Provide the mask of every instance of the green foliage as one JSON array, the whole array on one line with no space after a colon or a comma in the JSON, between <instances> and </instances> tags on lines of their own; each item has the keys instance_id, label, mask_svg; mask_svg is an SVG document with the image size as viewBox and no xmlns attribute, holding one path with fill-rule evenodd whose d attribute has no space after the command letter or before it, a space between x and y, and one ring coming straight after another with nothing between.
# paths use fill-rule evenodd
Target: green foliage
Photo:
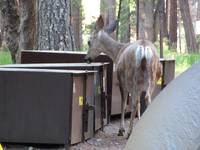
<instances>
[{"instance_id":1,"label":"green foliage","mask_svg":"<svg viewBox=\"0 0 200 150\"><path fill-rule=\"evenodd\" d=\"M169 48L167 44L167 42L165 39L163 44L164 50L164 58L167 59L175 59L176 63L175 64L175 75L177 76L184 72L185 71L189 68L194 64L200 61L200 54L190 54L186 53L182 54L176 52L170 49ZM157 45L159 45L158 41L156 44L155 42L156 47L158 47L160 47ZM159 48L158 49L158 53L160 53L160 52Z\"/></svg>"},{"instance_id":2,"label":"green foliage","mask_svg":"<svg viewBox=\"0 0 200 150\"><path fill-rule=\"evenodd\" d=\"M194 64L200 61L200 54L178 54L175 56L176 64L176 71L175 69L176 73L176 76L187 70L189 68Z\"/></svg>"},{"instance_id":3,"label":"green foliage","mask_svg":"<svg viewBox=\"0 0 200 150\"><path fill-rule=\"evenodd\" d=\"M95 21L91 23L92 24L86 25L85 26L84 34L89 34L94 30L95 26L96 21L95 23Z\"/></svg>"},{"instance_id":4,"label":"green foliage","mask_svg":"<svg viewBox=\"0 0 200 150\"><path fill-rule=\"evenodd\" d=\"M9 52L5 51L0 51L0 65L7 64L11 64L12 62L11 56Z\"/></svg>"},{"instance_id":5,"label":"green foliage","mask_svg":"<svg viewBox=\"0 0 200 150\"><path fill-rule=\"evenodd\" d=\"M200 51L200 35L197 35L196 38L198 48Z\"/></svg>"},{"instance_id":6,"label":"green foliage","mask_svg":"<svg viewBox=\"0 0 200 150\"><path fill-rule=\"evenodd\" d=\"M81 5L81 0L72 0L71 3L72 6L76 6L73 8L77 7L80 7Z\"/></svg>"},{"instance_id":7,"label":"green foliage","mask_svg":"<svg viewBox=\"0 0 200 150\"><path fill-rule=\"evenodd\" d=\"M83 35L85 35L83 38L84 41L87 41L90 35L90 34L94 29L95 25L95 21L91 23L92 24L86 25L84 26ZM88 48L87 42L85 43L83 43L82 48L81 47L80 51L86 51Z\"/></svg>"},{"instance_id":8,"label":"green foliage","mask_svg":"<svg viewBox=\"0 0 200 150\"><path fill-rule=\"evenodd\" d=\"M101 0L101 1L100 5L101 4L100 8L101 12L106 12L108 10L108 6L107 3L109 2L105 2L108 0Z\"/></svg>"},{"instance_id":9,"label":"green foliage","mask_svg":"<svg viewBox=\"0 0 200 150\"><path fill-rule=\"evenodd\" d=\"M134 29L136 26L136 5L135 1L127 0L122 0L121 5L121 10L119 22L119 26L118 39L123 42L128 42L123 40L126 38L126 37L128 33L126 32L132 32L128 30L129 27L129 25L131 29Z\"/></svg>"},{"instance_id":10,"label":"green foliage","mask_svg":"<svg viewBox=\"0 0 200 150\"><path fill-rule=\"evenodd\" d=\"M2 10L2 6L3 4L2 0L0 0L0 12Z\"/></svg>"}]
</instances>

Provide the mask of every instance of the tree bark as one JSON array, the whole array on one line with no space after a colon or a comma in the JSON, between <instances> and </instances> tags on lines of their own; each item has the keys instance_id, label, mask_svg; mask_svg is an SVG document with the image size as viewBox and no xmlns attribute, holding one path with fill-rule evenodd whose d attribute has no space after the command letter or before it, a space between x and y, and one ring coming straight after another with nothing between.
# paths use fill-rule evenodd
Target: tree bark
<instances>
[{"instance_id":1,"label":"tree bark","mask_svg":"<svg viewBox=\"0 0 200 150\"><path fill-rule=\"evenodd\" d=\"M119 23L121 20L120 21L121 16L122 4L122 0L119 0L118 8L117 17L118 22L117 22L116 33L116 40L118 40L120 35L119 33L120 23Z\"/></svg>"},{"instance_id":2,"label":"tree bark","mask_svg":"<svg viewBox=\"0 0 200 150\"><path fill-rule=\"evenodd\" d=\"M166 0L164 0L163 17L164 15L163 21L164 23L163 28L164 26L163 32L163 36L168 38L169 34L168 25L169 20L168 19L168 0L164 1Z\"/></svg>"},{"instance_id":3,"label":"tree bark","mask_svg":"<svg viewBox=\"0 0 200 150\"><path fill-rule=\"evenodd\" d=\"M130 42L130 7L129 3L130 5L130 0L124 0L122 3L121 11L120 24L121 27L120 28L121 34L120 41L126 43Z\"/></svg>"},{"instance_id":4,"label":"tree bark","mask_svg":"<svg viewBox=\"0 0 200 150\"><path fill-rule=\"evenodd\" d=\"M179 0L180 6L181 15L183 20L183 22L185 33L186 40L188 52L190 53L194 53L197 52L197 44L196 42L194 30L191 18L189 6L188 0Z\"/></svg>"},{"instance_id":5,"label":"tree bark","mask_svg":"<svg viewBox=\"0 0 200 150\"><path fill-rule=\"evenodd\" d=\"M36 4L37 10L37 18L36 20L37 24L36 31L37 29L36 42L36 48L42 50L64 50L73 51L75 48L72 32L72 30L70 24L70 0L37 0L37 6Z\"/></svg>"},{"instance_id":6,"label":"tree bark","mask_svg":"<svg viewBox=\"0 0 200 150\"><path fill-rule=\"evenodd\" d=\"M164 30L164 0L160 0L160 2L159 6L160 4L159 9L159 18L160 22L159 20L160 29L159 27L160 31L160 58L163 58L163 44Z\"/></svg>"},{"instance_id":7,"label":"tree bark","mask_svg":"<svg viewBox=\"0 0 200 150\"><path fill-rule=\"evenodd\" d=\"M81 0L72 0L71 3L71 23L74 35L75 43L77 51L78 50L80 50L82 46L82 41L81 28L82 24L81 15L82 17L81 12Z\"/></svg>"},{"instance_id":8,"label":"tree bark","mask_svg":"<svg viewBox=\"0 0 200 150\"><path fill-rule=\"evenodd\" d=\"M183 53L181 52L183 52L182 45L181 31L181 15L179 11L178 18L178 28L179 26L178 31L178 41L177 45L178 43L179 52Z\"/></svg>"},{"instance_id":9,"label":"tree bark","mask_svg":"<svg viewBox=\"0 0 200 150\"><path fill-rule=\"evenodd\" d=\"M116 18L116 0L108 0L108 24L111 24Z\"/></svg>"},{"instance_id":10,"label":"tree bark","mask_svg":"<svg viewBox=\"0 0 200 150\"><path fill-rule=\"evenodd\" d=\"M1 3L2 6L1 11L2 19L4 28L3 32L3 42L4 46L8 48L11 53L12 59L15 64L16 60L15 56L17 52L18 48L18 44L19 36L18 32L19 24L19 20L18 11L17 7L18 7L16 0L2 0Z\"/></svg>"},{"instance_id":11,"label":"tree bark","mask_svg":"<svg viewBox=\"0 0 200 150\"><path fill-rule=\"evenodd\" d=\"M116 0L101 0L101 6L100 10L101 8L101 13L105 19L104 19L105 21L105 23L104 21L105 25L109 25L114 21L116 20ZM116 37L114 32L111 36L114 38Z\"/></svg>"},{"instance_id":12,"label":"tree bark","mask_svg":"<svg viewBox=\"0 0 200 150\"><path fill-rule=\"evenodd\" d=\"M169 20L170 18L169 25L169 37L170 47L173 47L171 48L176 49L177 45L177 0L169 0L170 2L170 16Z\"/></svg>"},{"instance_id":13,"label":"tree bark","mask_svg":"<svg viewBox=\"0 0 200 150\"><path fill-rule=\"evenodd\" d=\"M0 12L0 48L2 46L2 42L3 36L4 31L2 30L4 30L2 17L1 10Z\"/></svg>"},{"instance_id":14,"label":"tree bark","mask_svg":"<svg viewBox=\"0 0 200 150\"><path fill-rule=\"evenodd\" d=\"M162 18L162 26L163 26L162 28L163 32L162 30L162 35L163 37L167 37L168 39L168 21L169 23L168 18L168 0L165 3L165 0L159 0L158 2L153 5L157 6L155 7L154 18L153 30L154 34L153 41L154 42L157 40L159 31L161 26L160 23ZM161 14L162 16L160 19Z\"/></svg>"},{"instance_id":15,"label":"tree bark","mask_svg":"<svg viewBox=\"0 0 200 150\"><path fill-rule=\"evenodd\" d=\"M197 13L197 20L200 20L200 0L198 0Z\"/></svg>"},{"instance_id":16,"label":"tree bark","mask_svg":"<svg viewBox=\"0 0 200 150\"><path fill-rule=\"evenodd\" d=\"M141 39L146 39L152 41L154 40L154 31L153 27L154 23L154 0L140 0L139 3L139 36L138 34L140 40Z\"/></svg>"},{"instance_id":17,"label":"tree bark","mask_svg":"<svg viewBox=\"0 0 200 150\"><path fill-rule=\"evenodd\" d=\"M20 35L19 46L19 50L29 50L34 49L35 43L36 24L35 7L35 1L33 0L21 0L19 1L20 7Z\"/></svg>"},{"instance_id":18,"label":"tree bark","mask_svg":"<svg viewBox=\"0 0 200 150\"><path fill-rule=\"evenodd\" d=\"M105 20L105 25L110 25L108 24L112 23L112 21L116 19L116 0L101 0L101 9L100 7L101 11L101 14L104 16Z\"/></svg>"}]
</instances>

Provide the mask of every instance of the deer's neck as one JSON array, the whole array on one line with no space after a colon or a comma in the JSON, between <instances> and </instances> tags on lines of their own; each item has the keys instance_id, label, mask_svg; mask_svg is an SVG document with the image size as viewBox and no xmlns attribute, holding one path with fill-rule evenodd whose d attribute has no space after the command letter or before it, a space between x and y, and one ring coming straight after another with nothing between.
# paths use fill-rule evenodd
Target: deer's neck
<instances>
[{"instance_id":1,"label":"deer's neck","mask_svg":"<svg viewBox=\"0 0 200 150\"><path fill-rule=\"evenodd\" d=\"M101 31L98 33L98 37L100 41L102 49L102 52L109 56L115 63L117 58L117 57L119 53L123 46L124 48L125 44L118 42L112 39L108 34L103 31Z\"/></svg>"}]
</instances>

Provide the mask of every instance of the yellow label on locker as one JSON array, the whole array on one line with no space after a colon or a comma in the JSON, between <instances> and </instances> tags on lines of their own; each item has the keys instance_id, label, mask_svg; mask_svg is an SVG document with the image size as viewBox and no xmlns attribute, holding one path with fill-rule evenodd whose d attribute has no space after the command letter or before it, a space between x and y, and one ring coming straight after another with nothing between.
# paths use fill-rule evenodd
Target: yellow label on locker
<instances>
[{"instance_id":1,"label":"yellow label on locker","mask_svg":"<svg viewBox=\"0 0 200 150\"><path fill-rule=\"evenodd\" d=\"M98 92L98 94L101 94L101 87L99 85L97 90Z\"/></svg>"},{"instance_id":2,"label":"yellow label on locker","mask_svg":"<svg viewBox=\"0 0 200 150\"><path fill-rule=\"evenodd\" d=\"M1 144L0 145L0 150L3 150L3 148Z\"/></svg>"},{"instance_id":3,"label":"yellow label on locker","mask_svg":"<svg viewBox=\"0 0 200 150\"><path fill-rule=\"evenodd\" d=\"M157 82L157 85L161 85L162 81L161 77Z\"/></svg>"},{"instance_id":4,"label":"yellow label on locker","mask_svg":"<svg viewBox=\"0 0 200 150\"><path fill-rule=\"evenodd\" d=\"M79 96L79 106L83 106L83 96Z\"/></svg>"}]
</instances>

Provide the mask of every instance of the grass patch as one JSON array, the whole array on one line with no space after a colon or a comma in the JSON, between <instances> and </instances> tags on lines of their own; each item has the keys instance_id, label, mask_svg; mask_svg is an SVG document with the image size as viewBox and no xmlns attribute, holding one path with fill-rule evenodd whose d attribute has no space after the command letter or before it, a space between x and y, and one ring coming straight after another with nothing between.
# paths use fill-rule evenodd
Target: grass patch
<instances>
[{"instance_id":1,"label":"grass patch","mask_svg":"<svg viewBox=\"0 0 200 150\"><path fill-rule=\"evenodd\" d=\"M164 44L164 58L167 59L175 59L175 76L177 76L184 72L185 71L189 68L194 64L198 62L199 60L200 62L200 54L181 54L171 50L169 50L167 45L165 41ZM156 43L157 47L159 47L158 44L159 43ZM158 48L158 52L159 54L159 50Z\"/></svg>"},{"instance_id":2,"label":"grass patch","mask_svg":"<svg viewBox=\"0 0 200 150\"><path fill-rule=\"evenodd\" d=\"M4 51L0 51L0 65L7 64L11 64L12 62L11 56L9 52Z\"/></svg>"},{"instance_id":3,"label":"grass patch","mask_svg":"<svg viewBox=\"0 0 200 150\"><path fill-rule=\"evenodd\" d=\"M175 73L176 71L176 76L181 74L181 73L185 71L189 68L194 64L198 62L199 60L200 62L200 54L195 54L197 55L191 54L183 54L185 55L178 54L180 55L176 55L175 59L176 61L176 68Z\"/></svg>"}]
</instances>

